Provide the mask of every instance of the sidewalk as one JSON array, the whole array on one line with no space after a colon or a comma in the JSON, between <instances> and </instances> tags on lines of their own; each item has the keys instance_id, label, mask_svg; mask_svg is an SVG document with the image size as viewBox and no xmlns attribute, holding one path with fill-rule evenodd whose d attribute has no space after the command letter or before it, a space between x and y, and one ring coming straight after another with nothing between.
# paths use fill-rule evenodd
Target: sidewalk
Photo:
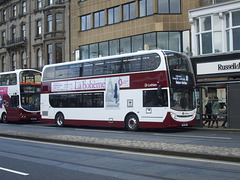
<instances>
[{"instance_id":1,"label":"sidewalk","mask_svg":"<svg viewBox=\"0 0 240 180\"><path fill-rule=\"evenodd\" d=\"M117 139L105 138L100 138L81 136L64 135L52 134L41 133L31 132L27 132L11 130L0 130L0 136L31 140L39 141L56 143L74 145L82 146L103 148L120 150L124 150L136 152L153 153L157 154L172 155L188 157L202 158L216 160L220 160L236 162L240 162L240 148L233 148L213 146L197 145L186 144L166 143L156 142L138 141ZM216 128L213 129L216 130Z\"/></svg>"}]
</instances>

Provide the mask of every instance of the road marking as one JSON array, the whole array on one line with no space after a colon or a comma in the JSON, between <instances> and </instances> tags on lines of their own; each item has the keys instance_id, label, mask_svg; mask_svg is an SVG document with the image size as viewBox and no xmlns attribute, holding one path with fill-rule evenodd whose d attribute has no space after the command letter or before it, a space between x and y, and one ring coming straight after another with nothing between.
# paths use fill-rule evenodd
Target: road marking
<instances>
[{"instance_id":1,"label":"road marking","mask_svg":"<svg viewBox=\"0 0 240 180\"><path fill-rule=\"evenodd\" d=\"M25 173L13 170L1 167L0 166L0 170L10 172L16 174L18 174L23 176L27 176L30 174L26 173Z\"/></svg>"},{"instance_id":2,"label":"road marking","mask_svg":"<svg viewBox=\"0 0 240 180\"><path fill-rule=\"evenodd\" d=\"M162 134L158 134L154 133L153 135L159 136L163 136L176 137L191 138L195 138L210 139L215 139L226 140L230 140L233 138L223 137L215 137L201 136L193 136L179 135L171 135L167 134L169 135Z\"/></svg>"}]
</instances>

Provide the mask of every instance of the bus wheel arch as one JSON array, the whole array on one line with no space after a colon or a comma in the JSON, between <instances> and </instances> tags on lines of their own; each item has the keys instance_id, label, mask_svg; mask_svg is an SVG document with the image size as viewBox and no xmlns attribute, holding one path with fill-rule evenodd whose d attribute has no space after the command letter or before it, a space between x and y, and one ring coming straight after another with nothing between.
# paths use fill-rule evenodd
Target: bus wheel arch
<instances>
[{"instance_id":1,"label":"bus wheel arch","mask_svg":"<svg viewBox=\"0 0 240 180\"><path fill-rule=\"evenodd\" d=\"M6 123L8 122L7 117L7 116L6 112L3 112L1 116L1 122Z\"/></svg>"},{"instance_id":2,"label":"bus wheel arch","mask_svg":"<svg viewBox=\"0 0 240 180\"><path fill-rule=\"evenodd\" d=\"M65 120L64 116L62 112L58 112L55 117L55 122L58 127L63 127L64 125L64 120Z\"/></svg>"},{"instance_id":3,"label":"bus wheel arch","mask_svg":"<svg viewBox=\"0 0 240 180\"><path fill-rule=\"evenodd\" d=\"M129 131L137 131L139 128L139 119L137 115L133 112L131 112L127 114L125 118L125 129L127 129Z\"/></svg>"}]
</instances>

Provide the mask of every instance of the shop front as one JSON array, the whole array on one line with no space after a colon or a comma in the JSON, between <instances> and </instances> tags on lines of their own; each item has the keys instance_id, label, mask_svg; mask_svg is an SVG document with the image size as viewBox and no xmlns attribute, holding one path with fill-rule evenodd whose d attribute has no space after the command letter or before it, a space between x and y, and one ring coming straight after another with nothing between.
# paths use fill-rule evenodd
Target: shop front
<instances>
[{"instance_id":1,"label":"shop front","mask_svg":"<svg viewBox=\"0 0 240 180\"><path fill-rule=\"evenodd\" d=\"M222 54L217 55L193 57L192 62L196 76L197 88L198 115L197 116L197 126L205 126L211 128L223 128L240 129L240 52L236 53Z\"/></svg>"}]
</instances>

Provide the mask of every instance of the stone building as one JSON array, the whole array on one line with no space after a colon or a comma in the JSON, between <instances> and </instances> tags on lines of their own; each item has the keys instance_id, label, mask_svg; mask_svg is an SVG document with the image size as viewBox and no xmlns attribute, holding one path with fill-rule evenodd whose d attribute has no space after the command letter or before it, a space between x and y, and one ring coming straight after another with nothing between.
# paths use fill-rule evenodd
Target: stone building
<instances>
[{"instance_id":1,"label":"stone building","mask_svg":"<svg viewBox=\"0 0 240 180\"><path fill-rule=\"evenodd\" d=\"M59 0L1 0L0 3L0 63L1 61L0 71L3 72L23 68L33 68L41 70L42 67L46 64L57 63L67 61L70 59L70 38L69 1Z\"/></svg>"}]
</instances>

